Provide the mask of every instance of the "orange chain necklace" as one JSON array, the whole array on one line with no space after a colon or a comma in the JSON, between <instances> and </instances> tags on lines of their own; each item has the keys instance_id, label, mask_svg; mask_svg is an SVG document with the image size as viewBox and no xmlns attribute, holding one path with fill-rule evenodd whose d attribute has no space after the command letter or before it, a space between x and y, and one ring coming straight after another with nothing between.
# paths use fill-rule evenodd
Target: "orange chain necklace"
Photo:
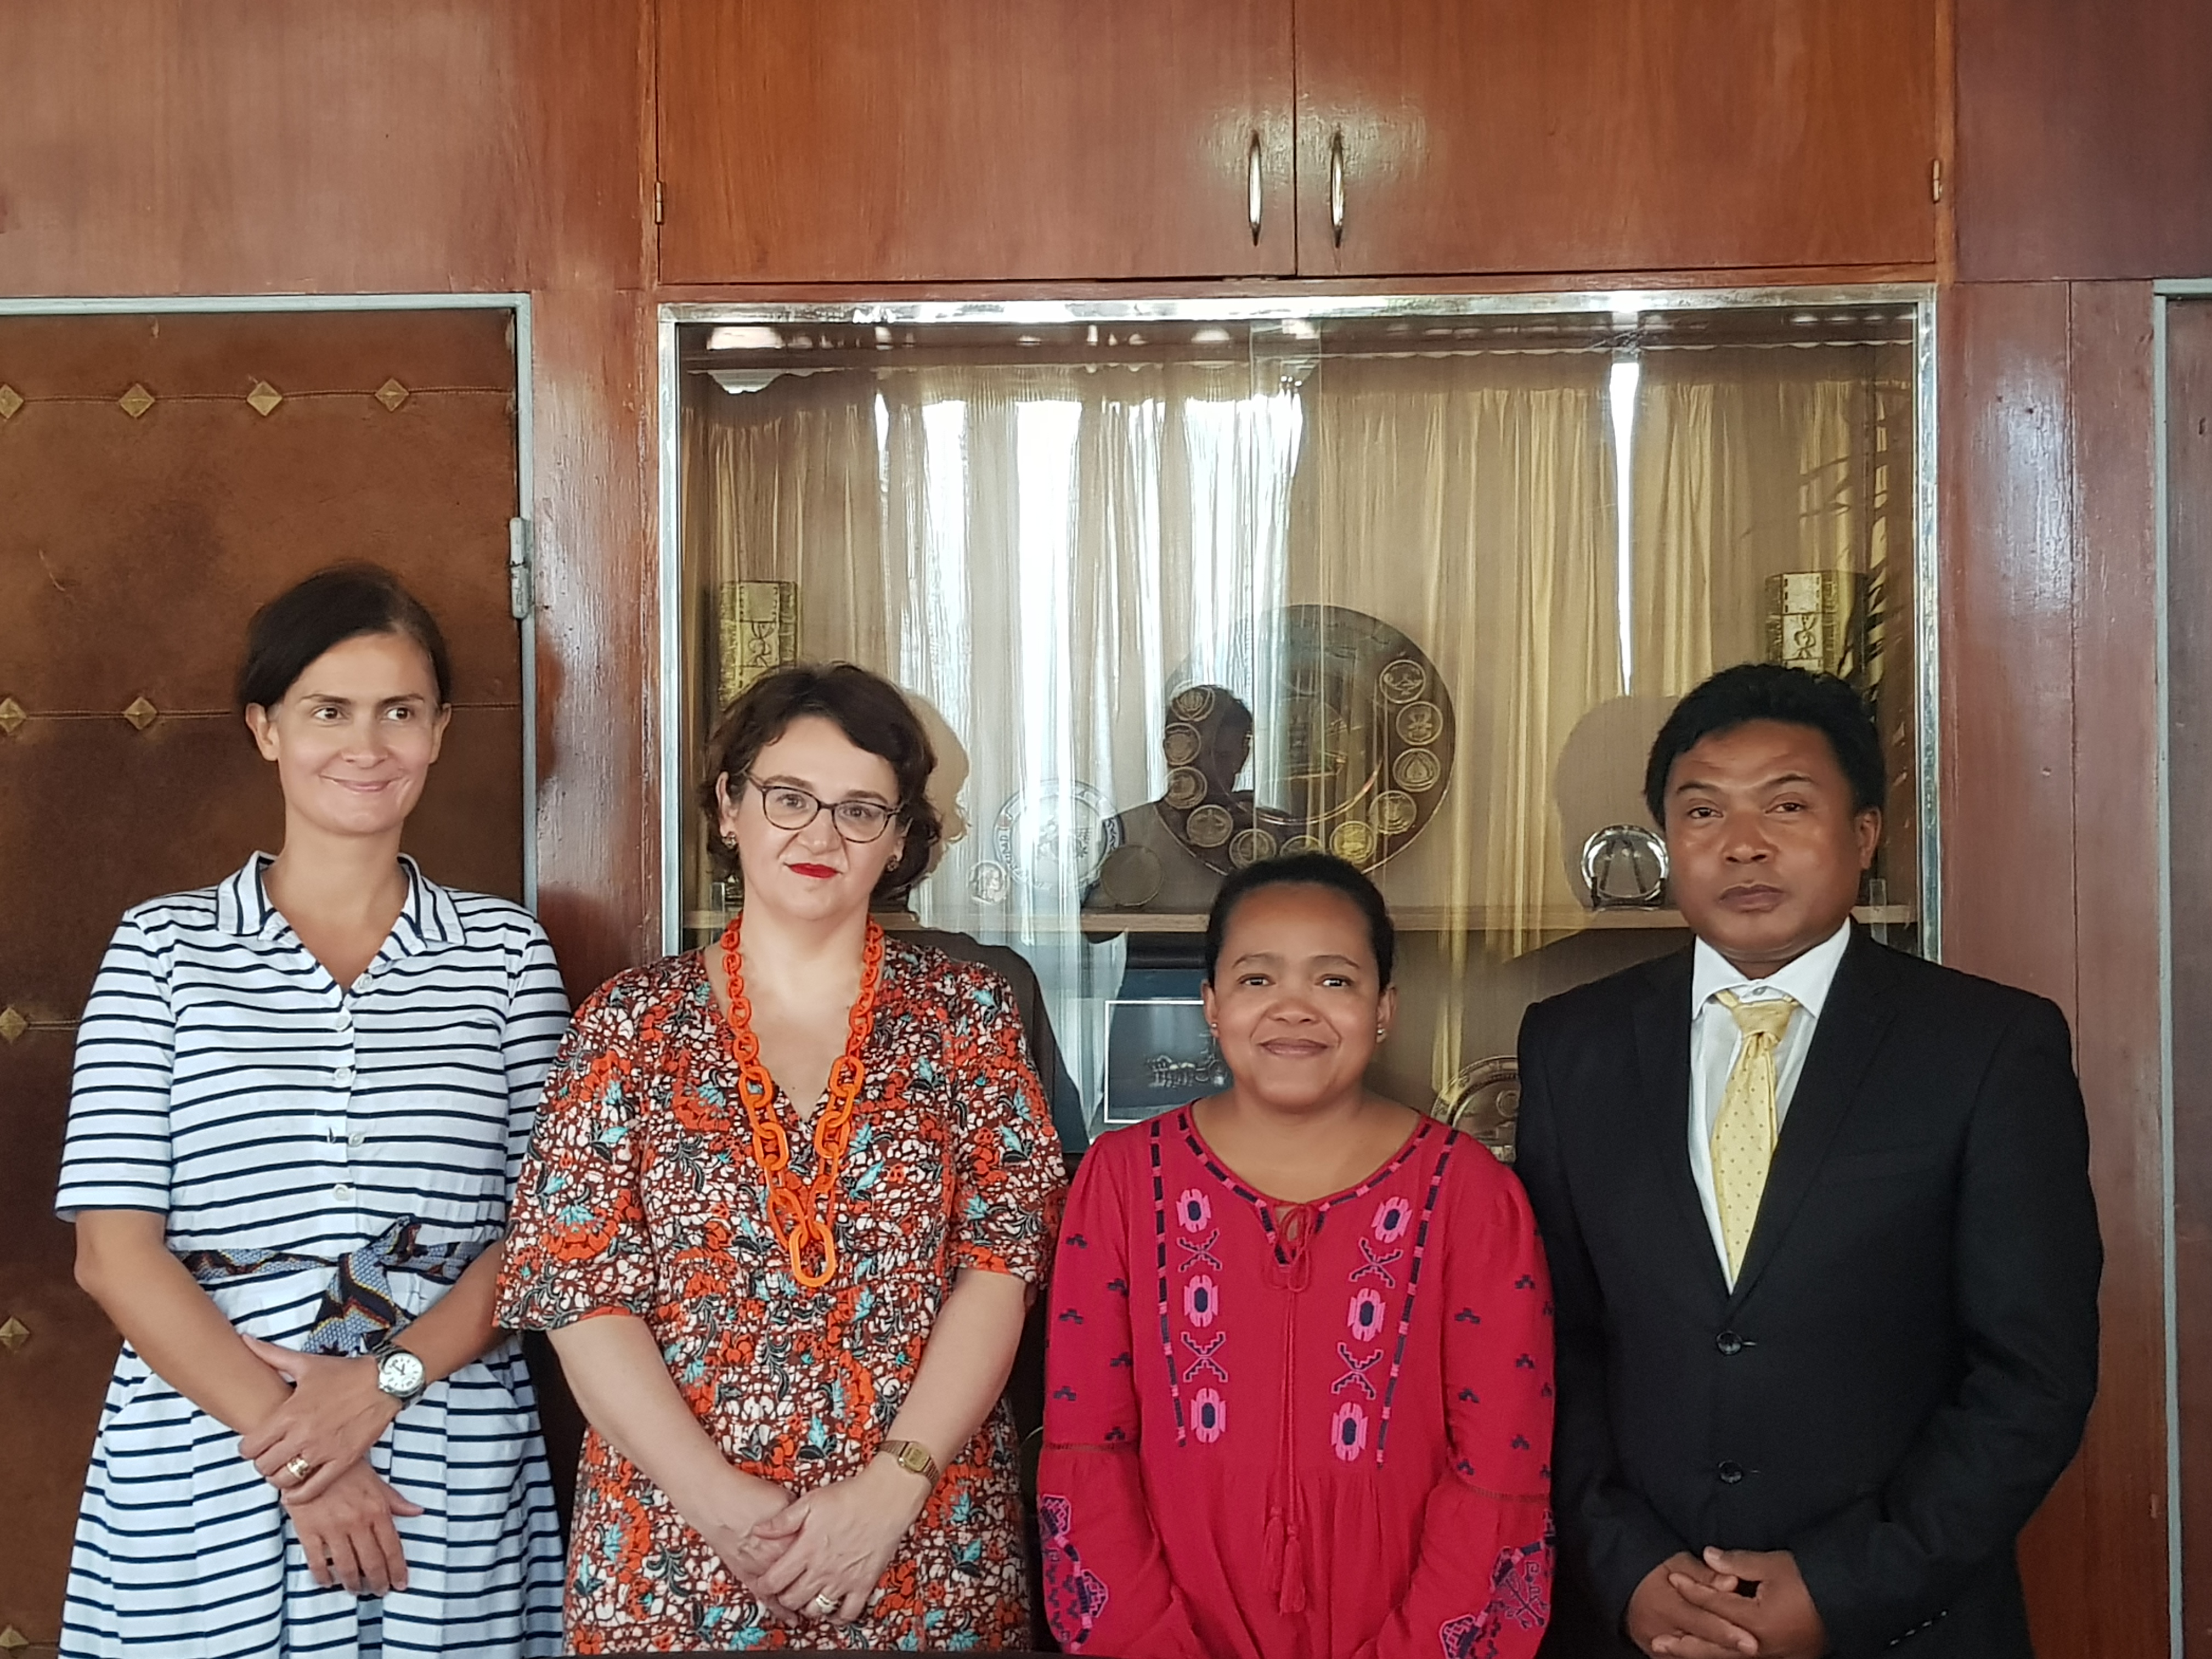
<instances>
[{"instance_id":1,"label":"orange chain necklace","mask_svg":"<svg viewBox=\"0 0 2212 1659\"><path fill-rule=\"evenodd\" d=\"M867 925L860 989L850 1012L847 1046L830 1068L826 1098L812 1122L811 1139L817 1159L813 1179L802 1185L791 1175L789 1139L774 1112L775 1085L761 1060L742 975L738 919L732 919L721 938L722 959L728 983L732 1043L739 1072L740 1096L750 1133L751 1153L765 1177L769 1226L788 1258L793 1276L805 1289L820 1290L836 1276L840 1264L833 1229L838 1179L854 1135L855 1109L864 1079L861 1057L872 1028L875 1000L884 951L884 933L872 921Z\"/></svg>"}]
</instances>

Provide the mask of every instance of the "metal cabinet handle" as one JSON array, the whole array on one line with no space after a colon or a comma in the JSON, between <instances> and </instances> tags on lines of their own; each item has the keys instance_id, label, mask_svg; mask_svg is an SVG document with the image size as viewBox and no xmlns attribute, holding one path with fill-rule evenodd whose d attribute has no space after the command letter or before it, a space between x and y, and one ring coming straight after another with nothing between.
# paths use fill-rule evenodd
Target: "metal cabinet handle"
<instances>
[{"instance_id":1,"label":"metal cabinet handle","mask_svg":"<svg viewBox=\"0 0 2212 1659\"><path fill-rule=\"evenodd\" d=\"M1261 139L1255 129L1251 135L1248 155L1248 216L1251 239L1256 246L1261 237L1263 206L1261 157Z\"/></svg>"},{"instance_id":2,"label":"metal cabinet handle","mask_svg":"<svg viewBox=\"0 0 2212 1659\"><path fill-rule=\"evenodd\" d=\"M1344 172L1344 139L1340 130L1333 134L1330 149L1329 182L1329 205L1330 219L1334 245L1340 246L1344 238L1346 218L1346 191Z\"/></svg>"}]
</instances>

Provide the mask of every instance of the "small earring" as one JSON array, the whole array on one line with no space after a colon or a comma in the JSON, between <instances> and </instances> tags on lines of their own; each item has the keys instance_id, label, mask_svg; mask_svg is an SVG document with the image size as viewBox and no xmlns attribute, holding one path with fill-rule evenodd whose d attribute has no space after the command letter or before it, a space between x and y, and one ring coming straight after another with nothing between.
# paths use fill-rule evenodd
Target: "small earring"
<instances>
[{"instance_id":1,"label":"small earring","mask_svg":"<svg viewBox=\"0 0 2212 1659\"><path fill-rule=\"evenodd\" d=\"M1386 1039L1388 1033L1387 1027L1378 1024L1376 1032L1376 1039L1379 1042Z\"/></svg>"}]
</instances>

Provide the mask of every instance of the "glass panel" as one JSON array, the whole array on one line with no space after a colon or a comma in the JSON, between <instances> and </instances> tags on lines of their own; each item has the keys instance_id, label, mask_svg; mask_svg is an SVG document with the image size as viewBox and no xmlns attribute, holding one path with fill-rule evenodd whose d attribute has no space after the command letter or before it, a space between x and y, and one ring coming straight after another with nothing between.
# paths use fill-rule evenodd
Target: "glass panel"
<instances>
[{"instance_id":1,"label":"glass panel","mask_svg":"<svg viewBox=\"0 0 2212 1659\"><path fill-rule=\"evenodd\" d=\"M1912 656L1916 310L1891 306L1330 317L1227 322L687 325L680 331L684 754L696 757L713 714L761 667L795 657L857 660L904 686L933 732L948 844L897 922L1012 948L1038 977L1066 1073L1058 1085L1093 1125L1134 1119L1216 1085L1196 1000L1205 911L1224 872L1274 851L1325 846L1372 871L1404 929L1401 1020L1376 1081L1400 1098L1490 1121L1510 1111L1513 1038L1528 1001L1682 943L1640 827L1643 754L1672 699L1718 665L1770 655L1836 668L1866 688L1895 757L1890 827L1863 915L1897 943L1915 938L1917 718ZM705 863L702 817L682 817L686 941L720 927L731 901Z\"/></svg>"}]
</instances>

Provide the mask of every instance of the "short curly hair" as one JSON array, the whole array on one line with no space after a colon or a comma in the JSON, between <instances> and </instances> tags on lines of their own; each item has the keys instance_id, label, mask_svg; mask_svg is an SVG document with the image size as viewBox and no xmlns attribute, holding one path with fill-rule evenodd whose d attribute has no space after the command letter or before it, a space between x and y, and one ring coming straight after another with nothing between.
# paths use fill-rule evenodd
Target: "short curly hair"
<instances>
[{"instance_id":1,"label":"short curly hair","mask_svg":"<svg viewBox=\"0 0 2212 1659\"><path fill-rule=\"evenodd\" d=\"M943 833L941 815L927 798L927 786L937 763L933 744L905 696L888 679L849 662L797 663L774 669L755 682L726 708L708 738L698 799L708 824L708 849L717 868L726 874L738 872L736 854L721 840L717 781L726 775L740 790L759 754L799 720L813 715L832 720L856 747L884 759L893 769L898 793L896 813L906 831L902 853L880 877L872 897L878 904L900 902L928 868Z\"/></svg>"},{"instance_id":2,"label":"short curly hair","mask_svg":"<svg viewBox=\"0 0 2212 1659\"><path fill-rule=\"evenodd\" d=\"M1882 809L1886 795L1886 766L1878 731L1863 696L1846 682L1833 675L1776 664L1747 663L1720 670L1686 694L1664 721L1649 752L1644 792L1654 823L1664 828L1666 790L1674 763L1705 738L1759 720L1809 727L1824 734L1852 792L1854 812Z\"/></svg>"}]
</instances>

